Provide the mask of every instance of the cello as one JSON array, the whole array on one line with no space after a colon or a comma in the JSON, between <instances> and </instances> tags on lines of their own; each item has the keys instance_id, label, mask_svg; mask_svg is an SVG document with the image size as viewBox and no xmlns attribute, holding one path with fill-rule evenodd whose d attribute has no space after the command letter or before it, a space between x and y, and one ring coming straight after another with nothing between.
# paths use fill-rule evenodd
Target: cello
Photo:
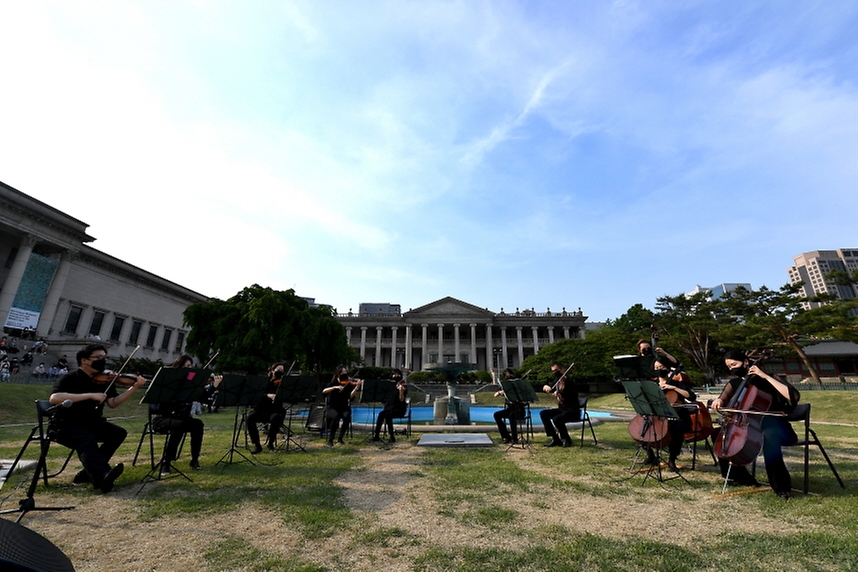
<instances>
[{"instance_id":1,"label":"cello","mask_svg":"<svg viewBox=\"0 0 858 572\"><path fill-rule=\"evenodd\" d=\"M762 422L763 416L758 413L768 412L773 402L773 396L747 383L751 374L746 373L727 405L719 410L728 414L723 419L721 429L715 443L715 454L720 458L728 461L734 465L744 466L750 464L758 457L763 445ZM771 356L766 352L759 358L749 361L749 366L757 365Z\"/></svg>"}]
</instances>

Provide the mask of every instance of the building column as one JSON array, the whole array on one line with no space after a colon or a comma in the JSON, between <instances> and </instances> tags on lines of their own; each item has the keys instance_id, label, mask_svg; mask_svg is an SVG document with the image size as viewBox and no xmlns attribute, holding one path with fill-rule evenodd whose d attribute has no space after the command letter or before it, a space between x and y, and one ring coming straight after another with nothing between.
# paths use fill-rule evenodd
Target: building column
<instances>
[{"instance_id":1,"label":"building column","mask_svg":"<svg viewBox=\"0 0 858 572\"><path fill-rule=\"evenodd\" d=\"M554 343L554 326L548 326L549 343Z\"/></svg>"},{"instance_id":2,"label":"building column","mask_svg":"<svg viewBox=\"0 0 858 572\"><path fill-rule=\"evenodd\" d=\"M538 353L539 349L538 332L538 327L536 326L532 326L532 332L534 352L534 355Z\"/></svg>"},{"instance_id":3,"label":"building column","mask_svg":"<svg viewBox=\"0 0 858 572\"><path fill-rule=\"evenodd\" d=\"M425 324L421 324L422 332L422 353L421 360L422 360L421 367L422 371L422 363L427 363L428 357L428 324L423 323Z\"/></svg>"},{"instance_id":4,"label":"building column","mask_svg":"<svg viewBox=\"0 0 858 572\"><path fill-rule=\"evenodd\" d=\"M375 357L375 361L374 365L377 367L381 367L381 361L382 339L382 334L383 326L376 326L376 340Z\"/></svg>"},{"instance_id":5,"label":"building column","mask_svg":"<svg viewBox=\"0 0 858 572\"><path fill-rule=\"evenodd\" d=\"M0 291L0 327L4 327L28 263L30 256L37 241L33 235L25 234L21 239L15 259L4 282Z\"/></svg>"},{"instance_id":6,"label":"building column","mask_svg":"<svg viewBox=\"0 0 858 572\"><path fill-rule=\"evenodd\" d=\"M454 362L460 362L460 323L453 323L454 331Z\"/></svg>"},{"instance_id":7,"label":"building column","mask_svg":"<svg viewBox=\"0 0 858 572\"><path fill-rule=\"evenodd\" d=\"M524 359L523 339L522 332L522 326L516 326L517 339L518 355L519 360L518 364L519 368Z\"/></svg>"},{"instance_id":8,"label":"building column","mask_svg":"<svg viewBox=\"0 0 858 572\"><path fill-rule=\"evenodd\" d=\"M404 368L408 370L413 371L412 362L412 351L413 339L412 324L406 324L405 347L405 361Z\"/></svg>"},{"instance_id":9,"label":"building column","mask_svg":"<svg viewBox=\"0 0 858 572\"><path fill-rule=\"evenodd\" d=\"M471 349L470 353L469 360L473 360L473 364L477 362L476 337L476 328L477 324L471 322L470 326L471 344Z\"/></svg>"},{"instance_id":10,"label":"building column","mask_svg":"<svg viewBox=\"0 0 858 572\"><path fill-rule=\"evenodd\" d=\"M493 367L493 355L492 332L492 328L491 324L486 324L486 371L491 371Z\"/></svg>"},{"instance_id":11,"label":"building column","mask_svg":"<svg viewBox=\"0 0 858 572\"><path fill-rule=\"evenodd\" d=\"M399 366L396 363L397 353L396 355L397 347L397 336L398 326L392 326L392 334L391 357L391 368L396 368Z\"/></svg>"},{"instance_id":12,"label":"building column","mask_svg":"<svg viewBox=\"0 0 858 572\"><path fill-rule=\"evenodd\" d=\"M438 363L443 363L443 338L444 324L442 323L437 324L438 330Z\"/></svg>"},{"instance_id":13,"label":"building column","mask_svg":"<svg viewBox=\"0 0 858 572\"><path fill-rule=\"evenodd\" d=\"M361 359L364 363L366 360L365 356L366 348L366 338L368 326L361 326L361 332L360 353Z\"/></svg>"},{"instance_id":14,"label":"building column","mask_svg":"<svg viewBox=\"0 0 858 572\"><path fill-rule=\"evenodd\" d=\"M570 337L570 330L569 326L564 326L563 329L564 334L564 338L569 339Z\"/></svg>"},{"instance_id":15,"label":"building column","mask_svg":"<svg viewBox=\"0 0 858 572\"><path fill-rule=\"evenodd\" d=\"M37 329L37 337L42 336L47 337L51 332L51 326L56 316L60 297L64 287L71 265L71 261L73 257L72 253L68 251L64 251L60 257L60 261L55 275L53 279L44 304Z\"/></svg>"},{"instance_id":16,"label":"building column","mask_svg":"<svg viewBox=\"0 0 858 572\"><path fill-rule=\"evenodd\" d=\"M347 326L345 327L345 331L347 338L347 345L351 346L351 342L352 326Z\"/></svg>"},{"instance_id":17,"label":"building column","mask_svg":"<svg viewBox=\"0 0 858 572\"><path fill-rule=\"evenodd\" d=\"M503 365L504 369L507 367L508 361L507 334L506 325L501 328L501 344Z\"/></svg>"}]
</instances>

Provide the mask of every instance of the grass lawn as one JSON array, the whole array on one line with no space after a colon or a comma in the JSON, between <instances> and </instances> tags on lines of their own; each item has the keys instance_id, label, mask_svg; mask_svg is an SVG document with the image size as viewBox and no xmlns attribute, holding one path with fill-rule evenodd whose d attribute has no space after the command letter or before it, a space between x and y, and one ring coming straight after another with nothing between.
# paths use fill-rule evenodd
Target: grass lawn
<instances>
[{"instance_id":1,"label":"grass lawn","mask_svg":"<svg viewBox=\"0 0 858 572\"><path fill-rule=\"evenodd\" d=\"M848 488L841 490L819 452L811 450L810 495L798 494L786 503L771 493L739 489L720 496L722 479L704 452L699 454L697 470L691 471L688 451L680 459L685 478L662 481L629 472L636 448L622 422L597 425L598 447L589 441L581 448L545 449L538 434L531 449L484 448L442 449L418 447L419 433L390 447L378 447L357 430L346 445L328 449L317 435L300 435L305 451L262 453L249 464L236 454L231 464L217 464L230 449L234 418L233 411L202 415L206 427L201 472L187 469L187 450L177 464L194 482L178 477L142 485L149 461L130 467L145 419L145 408L132 402L110 412L130 433L116 457L127 465L114 491L106 496L70 482L79 465L77 460L47 487L40 483L34 496L38 507L73 505L71 512L29 512L21 522L49 539L71 558L77 570L401 570L405 571L720 570L858 570L858 501L855 494L858 470L858 392L807 391L801 399L812 404L813 425ZM33 399L46 397L50 386L0 384L0 458L15 457L35 419ZM12 477L0 491L3 509L15 508L30 482L26 475ZM591 398L590 409L629 410L621 394ZM795 487L801 487L801 450L792 447L787 458ZM50 456L54 464L66 450L55 444Z\"/></svg>"}]
</instances>

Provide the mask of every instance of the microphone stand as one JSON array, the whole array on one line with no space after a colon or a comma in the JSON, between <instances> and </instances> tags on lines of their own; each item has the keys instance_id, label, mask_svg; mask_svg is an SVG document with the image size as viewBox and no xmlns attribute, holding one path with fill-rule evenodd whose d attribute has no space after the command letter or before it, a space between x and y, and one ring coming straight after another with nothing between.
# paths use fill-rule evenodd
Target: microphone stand
<instances>
[{"instance_id":1,"label":"microphone stand","mask_svg":"<svg viewBox=\"0 0 858 572\"><path fill-rule=\"evenodd\" d=\"M38 484L39 478L42 473L47 473L47 456L51 442L45 429L44 422L49 413L60 407L69 407L73 404L69 399L39 412L39 424L33 428L30 435L15 460L10 467L6 480L11 476L30 443L34 440L35 432L39 431L40 454L29 485L26 498L20 500L18 508L2 510L0 514L20 513L14 522L19 523L26 514L31 511L54 511L73 510L75 506L53 507L37 507L34 498L35 490Z\"/></svg>"}]
</instances>

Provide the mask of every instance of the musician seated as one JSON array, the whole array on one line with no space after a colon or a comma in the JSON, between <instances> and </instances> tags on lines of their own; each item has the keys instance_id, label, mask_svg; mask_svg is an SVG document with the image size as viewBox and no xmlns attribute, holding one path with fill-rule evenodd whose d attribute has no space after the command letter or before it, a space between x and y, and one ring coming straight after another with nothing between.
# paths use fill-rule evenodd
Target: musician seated
<instances>
[{"instance_id":1,"label":"musician seated","mask_svg":"<svg viewBox=\"0 0 858 572\"><path fill-rule=\"evenodd\" d=\"M107 351L103 345L95 344L80 349L76 355L78 369L59 378L53 386L50 403L58 407L51 422L50 429L52 437L59 443L76 451L84 469L74 477L75 484L90 483L97 489L105 493L112 491L115 480L123 473L124 465L120 462L111 468L109 461L125 439L128 432L123 428L109 422L102 416L104 403L114 409L127 401L146 380L139 375L128 389L119 394L114 383L99 383L96 378L105 371ZM67 401L71 402L70 407L60 406Z\"/></svg>"},{"instance_id":2,"label":"musician seated","mask_svg":"<svg viewBox=\"0 0 858 572\"><path fill-rule=\"evenodd\" d=\"M189 466L193 469L200 470L199 457L201 449L204 431L204 422L192 416L193 401L198 399L204 400L214 393L222 380L222 376L215 376L212 380L199 390L197 394L187 401L181 402L168 402L154 405L153 410L156 414L152 422L154 431L168 434L161 472L168 474L171 470L170 464L176 459L178 448L184 434L189 433L191 438L191 458ZM170 367L177 368L191 368L194 360L188 355L182 355L173 362Z\"/></svg>"},{"instance_id":3,"label":"musician seated","mask_svg":"<svg viewBox=\"0 0 858 572\"><path fill-rule=\"evenodd\" d=\"M404 381L402 372L398 369L394 369L391 377L396 385L396 395L390 402L385 403L384 407L377 417L375 428L372 440L377 442L381 440L380 435L383 424L386 424L389 437L391 443L395 442L393 423L393 419L405 416L407 409L407 385Z\"/></svg>"},{"instance_id":4,"label":"musician seated","mask_svg":"<svg viewBox=\"0 0 858 572\"><path fill-rule=\"evenodd\" d=\"M696 394L692 391L691 386L687 381L687 374L676 369L676 363L667 357L663 356L655 359L652 366L660 388L666 395L673 405L690 404L696 402ZM668 447L669 456L668 466L673 472L677 470L676 460L681 452L684 441L684 435L691 429L691 414L689 410L678 406L676 412L680 419L668 422L668 432L670 436ZM652 449L648 449L648 462L655 464L656 460Z\"/></svg>"},{"instance_id":5,"label":"musician seated","mask_svg":"<svg viewBox=\"0 0 858 572\"><path fill-rule=\"evenodd\" d=\"M734 378L729 381L719 397L712 402L712 409L716 411L738 404L731 404L731 399L742 384L743 380L747 378L747 385L771 396L772 402L768 411L788 414L794 410L800 399L800 393L791 385L768 374L757 365L752 365L744 351L732 350L725 354L725 364ZM765 461L765 467L770 487L780 498L789 499L792 491L791 477L784 461L782 447L795 444L798 438L786 416L766 415L762 417L762 449ZM735 484L756 486L758 484L745 466L730 465L729 459L720 458L722 476L726 478L729 470L729 475Z\"/></svg>"},{"instance_id":6,"label":"musician seated","mask_svg":"<svg viewBox=\"0 0 858 572\"><path fill-rule=\"evenodd\" d=\"M268 430L266 446L272 452L276 447L276 438L286 416L286 411L282 404L277 402L277 393L285 371L285 364L278 362L269 366L268 374L269 380L264 394L246 420L248 434L254 447L250 453L255 454L262 452L262 448L257 423L268 423Z\"/></svg>"},{"instance_id":7,"label":"musician seated","mask_svg":"<svg viewBox=\"0 0 858 572\"><path fill-rule=\"evenodd\" d=\"M510 401L506 399L504 408L494 413L493 416L502 440L503 444L518 443L518 420L523 419L525 414L525 408L523 403ZM505 369L503 373L504 379L512 379L514 375L511 369ZM505 392L501 389L495 393L495 397L506 396ZM509 422L509 429L507 425L507 419Z\"/></svg>"},{"instance_id":8,"label":"musician seated","mask_svg":"<svg viewBox=\"0 0 858 572\"><path fill-rule=\"evenodd\" d=\"M361 386L363 380L350 378L345 367L340 366L328 386L321 391L327 398L326 414L327 430L327 446L333 446L334 437L342 420L342 425L339 432L338 443L344 445L344 437L350 427L351 419L351 401Z\"/></svg>"},{"instance_id":9,"label":"musician seated","mask_svg":"<svg viewBox=\"0 0 858 572\"><path fill-rule=\"evenodd\" d=\"M540 417L545 431L550 440L545 446L550 447L560 446L570 447L572 442L565 423L580 421L580 407L577 390L572 382L568 381L564 375L562 365L558 362L554 362L551 366L551 371L554 375L556 380L555 386L543 385L543 391L555 396L558 404L557 408L544 409L540 411Z\"/></svg>"}]
</instances>

